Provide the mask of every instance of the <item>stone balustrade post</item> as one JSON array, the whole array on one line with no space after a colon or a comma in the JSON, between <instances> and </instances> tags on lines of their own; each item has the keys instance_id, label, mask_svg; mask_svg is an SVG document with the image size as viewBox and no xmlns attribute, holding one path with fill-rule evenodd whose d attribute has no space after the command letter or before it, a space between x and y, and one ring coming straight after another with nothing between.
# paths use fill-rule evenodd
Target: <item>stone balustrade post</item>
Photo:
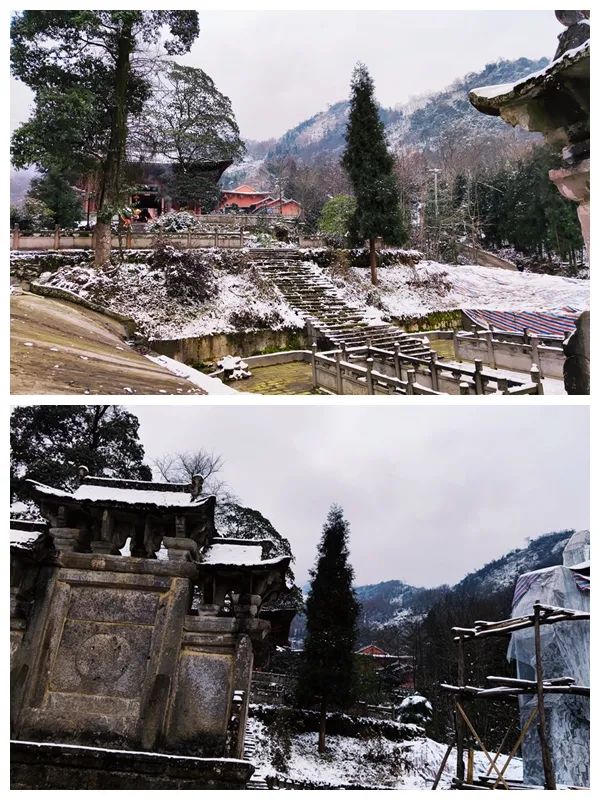
<instances>
[{"instance_id":1,"label":"stone balustrade post","mask_svg":"<svg viewBox=\"0 0 600 800\"><path fill-rule=\"evenodd\" d=\"M394 344L394 365L396 378L400 380L402 379L401 371L400 348L400 344L397 340Z\"/></svg>"},{"instance_id":2,"label":"stone balustrade post","mask_svg":"<svg viewBox=\"0 0 600 800\"><path fill-rule=\"evenodd\" d=\"M474 379L475 387L475 393L482 396L485 392L485 388L484 379L482 375L482 370L483 364L481 359L475 359L474 363L475 365Z\"/></svg>"},{"instance_id":3,"label":"stone balustrade post","mask_svg":"<svg viewBox=\"0 0 600 800\"><path fill-rule=\"evenodd\" d=\"M538 367L534 364L531 368L530 374L532 382L537 385L537 390L535 393L538 395L543 395L544 393L541 373Z\"/></svg>"},{"instance_id":4,"label":"stone balustrade post","mask_svg":"<svg viewBox=\"0 0 600 800\"><path fill-rule=\"evenodd\" d=\"M529 330L526 326L523 330L523 340L525 344L529 344L530 342Z\"/></svg>"},{"instance_id":5,"label":"stone balustrade post","mask_svg":"<svg viewBox=\"0 0 600 800\"><path fill-rule=\"evenodd\" d=\"M531 358L532 366L536 365L539 369L540 377L544 378L543 371L541 360L541 355L539 349L539 337L533 333L530 338L531 346Z\"/></svg>"},{"instance_id":6,"label":"stone balustrade post","mask_svg":"<svg viewBox=\"0 0 600 800\"><path fill-rule=\"evenodd\" d=\"M489 365L494 369L497 368L494 349L493 333L490 331L485 333L485 335L487 346L487 353Z\"/></svg>"},{"instance_id":7,"label":"stone balustrade post","mask_svg":"<svg viewBox=\"0 0 600 800\"><path fill-rule=\"evenodd\" d=\"M342 361L346 362L348 360L346 343L342 341L341 346L341 355Z\"/></svg>"},{"instance_id":8,"label":"stone balustrade post","mask_svg":"<svg viewBox=\"0 0 600 800\"><path fill-rule=\"evenodd\" d=\"M437 360L438 357L436 352L431 353L429 369L430 367L432 389L435 391L439 391L438 369Z\"/></svg>"},{"instance_id":9,"label":"stone balustrade post","mask_svg":"<svg viewBox=\"0 0 600 800\"><path fill-rule=\"evenodd\" d=\"M408 368L406 372L407 377L406 394L409 395L414 395L415 393L414 389L414 385L416 381L416 373L414 368Z\"/></svg>"},{"instance_id":10,"label":"stone balustrade post","mask_svg":"<svg viewBox=\"0 0 600 800\"><path fill-rule=\"evenodd\" d=\"M507 378L497 378L497 387L498 393L505 395L509 393L508 380Z\"/></svg>"},{"instance_id":11,"label":"stone balustrade post","mask_svg":"<svg viewBox=\"0 0 600 800\"><path fill-rule=\"evenodd\" d=\"M460 341L456 330L452 330L452 336L454 351L454 356L457 361L461 361L460 350Z\"/></svg>"},{"instance_id":12,"label":"stone balustrade post","mask_svg":"<svg viewBox=\"0 0 600 800\"><path fill-rule=\"evenodd\" d=\"M461 381L459 384L459 391L460 395L468 395L470 394L470 390L469 383L465 381Z\"/></svg>"},{"instance_id":13,"label":"stone balustrade post","mask_svg":"<svg viewBox=\"0 0 600 800\"><path fill-rule=\"evenodd\" d=\"M373 381L372 375L373 363L373 358L366 358L366 374L367 392L370 396L374 394Z\"/></svg>"},{"instance_id":14,"label":"stone balustrade post","mask_svg":"<svg viewBox=\"0 0 600 800\"><path fill-rule=\"evenodd\" d=\"M335 351L336 371L336 382L338 396L343 394L343 385L341 365L341 355L340 351Z\"/></svg>"},{"instance_id":15,"label":"stone balustrade post","mask_svg":"<svg viewBox=\"0 0 600 800\"><path fill-rule=\"evenodd\" d=\"M317 345L314 341L311 347L311 362L312 370L313 388L316 389L318 388L317 372L316 358L317 350Z\"/></svg>"}]
</instances>

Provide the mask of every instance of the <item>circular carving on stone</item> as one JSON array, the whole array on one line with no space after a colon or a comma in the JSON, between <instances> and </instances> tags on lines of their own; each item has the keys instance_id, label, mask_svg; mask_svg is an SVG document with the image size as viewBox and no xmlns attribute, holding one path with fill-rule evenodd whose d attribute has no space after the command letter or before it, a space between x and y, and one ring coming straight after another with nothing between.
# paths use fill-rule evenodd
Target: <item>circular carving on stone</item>
<instances>
[{"instance_id":1,"label":"circular carving on stone","mask_svg":"<svg viewBox=\"0 0 600 800\"><path fill-rule=\"evenodd\" d=\"M78 649L76 657L76 668L82 677L95 681L107 680L116 681L125 671L130 661L130 649L126 639L114 634L95 634L84 641Z\"/></svg>"}]
</instances>

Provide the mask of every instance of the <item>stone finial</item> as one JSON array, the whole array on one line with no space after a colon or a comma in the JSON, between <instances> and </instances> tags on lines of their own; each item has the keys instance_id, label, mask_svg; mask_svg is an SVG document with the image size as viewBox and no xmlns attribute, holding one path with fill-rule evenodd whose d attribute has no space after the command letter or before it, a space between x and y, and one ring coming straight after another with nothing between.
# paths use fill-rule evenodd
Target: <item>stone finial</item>
<instances>
[{"instance_id":1,"label":"stone finial","mask_svg":"<svg viewBox=\"0 0 600 800\"><path fill-rule=\"evenodd\" d=\"M83 465L79 465L77 468L77 471L80 481L83 481L89 474L89 470L87 466Z\"/></svg>"},{"instance_id":2,"label":"stone finial","mask_svg":"<svg viewBox=\"0 0 600 800\"><path fill-rule=\"evenodd\" d=\"M557 50L554 56L554 61L564 54L564 53L581 45L590 38L589 11L564 10L566 11L555 11L555 15L557 19L566 29L559 34L558 39L559 42Z\"/></svg>"},{"instance_id":3,"label":"stone finial","mask_svg":"<svg viewBox=\"0 0 600 800\"><path fill-rule=\"evenodd\" d=\"M194 474L192 477L192 489L191 493L193 498L196 498L200 496L202 492L204 481L204 476L201 474Z\"/></svg>"},{"instance_id":4,"label":"stone finial","mask_svg":"<svg viewBox=\"0 0 600 800\"><path fill-rule=\"evenodd\" d=\"M569 27L585 19L589 19L589 11L565 10L558 10L554 12L557 19L564 27Z\"/></svg>"}]
</instances>

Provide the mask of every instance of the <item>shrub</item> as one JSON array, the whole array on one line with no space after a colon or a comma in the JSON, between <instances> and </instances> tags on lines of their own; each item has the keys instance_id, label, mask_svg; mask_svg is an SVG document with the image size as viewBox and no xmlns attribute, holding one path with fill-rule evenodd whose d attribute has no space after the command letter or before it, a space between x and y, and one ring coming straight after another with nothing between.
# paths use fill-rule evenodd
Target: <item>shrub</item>
<instances>
[{"instance_id":1,"label":"shrub","mask_svg":"<svg viewBox=\"0 0 600 800\"><path fill-rule=\"evenodd\" d=\"M283 320L281 316L276 310L263 315L251 308L236 311L231 313L228 320L229 324L239 330L248 330L266 328L273 328L281 324Z\"/></svg>"},{"instance_id":2,"label":"shrub","mask_svg":"<svg viewBox=\"0 0 600 800\"><path fill-rule=\"evenodd\" d=\"M175 233L186 232L194 229L199 226L198 218L193 213L185 211L172 211L164 214L148 225L148 231L155 233Z\"/></svg>"},{"instance_id":3,"label":"shrub","mask_svg":"<svg viewBox=\"0 0 600 800\"><path fill-rule=\"evenodd\" d=\"M151 266L163 272L167 294L184 302L204 302L217 294L217 285L210 260L210 255L197 250L191 250L181 251L168 244L162 236L158 236L155 241L154 251L151 258Z\"/></svg>"}]
</instances>

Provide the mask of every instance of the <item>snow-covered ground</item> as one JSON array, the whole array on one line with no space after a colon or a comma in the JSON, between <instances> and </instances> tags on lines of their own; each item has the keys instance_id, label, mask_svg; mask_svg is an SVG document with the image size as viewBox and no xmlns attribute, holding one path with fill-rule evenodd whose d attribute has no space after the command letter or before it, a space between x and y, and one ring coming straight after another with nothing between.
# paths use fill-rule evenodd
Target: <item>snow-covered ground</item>
<instances>
[{"instance_id":1,"label":"snow-covered ground","mask_svg":"<svg viewBox=\"0 0 600 800\"><path fill-rule=\"evenodd\" d=\"M216 296L202 303L186 302L167 293L163 272L147 264L124 264L111 268L109 272L86 266L67 267L47 276L45 284L65 289L133 318L146 336L157 339L180 338L237 332L245 327L235 320L242 315L258 323L247 328L263 327L275 330L304 327L304 319L290 307L276 287L261 280L257 273L249 269L235 272L219 268L216 251L214 271L218 290Z\"/></svg>"},{"instance_id":2,"label":"snow-covered ground","mask_svg":"<svg viewBox=\"0 0 600 800\"><path fill-rule=\"evenodd\" d=\"M293 736L290 756L286 772L278 772L272 764L273 746L268 729L264 723L250 717L248 731L255 738L256 746L254 757L257 770L263 778L272 775L293 780L336 785L358 784L376 789L430 789L448 746L422 736L406 742L394 742L378 737L371 739L327 736L327 752L320 756L317 749L318 733L304 733ZM456 756L453 750L444 770L439 788L449 788L456 763ZM522 777L522 762L515 758L509 765L506 774L507 778L518 779ZM475 752L475 770L485 774L489 765L484 752ZM506 757L500 757L497 763L501 769Z\"/></svg>"},{"instance_id":3,"label":"snow-covered ground","mask_svg":"<svg viewBox=\"0 0 600 800\"><path fill-rule=\"evenodd\" d=\"M304 317L290 306L278 288L257 270L240 262L232 267L222 261L233 257L222 255L223 251L211 250L204 255L217 287L216 295L202 303L171 296L167 291L163 272L146 263L120 265L103 272L86 265L68 266L42 278L49 285L66 289L133 318L146 336L157 339L193 337L265 328L275 330L304 327ZM467 308L488 309L500 311L552 311L568 305L581 310L589 307L589 280L505 270L473 265L456 266L424 261L414 266L399 265L379 268L380 285L376 288L371 285L368 270L353 268L341 272L324 269L309 261L315 280L329 278L335 285L337 295L350 305L361 310L365 323L376 325L393 318L415 318L432 312Z\"/></svg>"},{"instance_id":4,"label":"snow-covered ground","mask_svg":"<svg viewBox=\"0 0 600 800\"><path fill-rule=\"evenodd\" d=\"M551 311L568 305L581 310L589 308L590 284L588 280L506 270L475 265L450 265L429 261L423 261L415 266L382 267L378 270L379 285L376 291L383 311L395 317L417 317L436 311L472 308L506 311ZM355 302L373 294L367 270L353 268L349 281L337 281L342 295Z\"/></svg>"}]
</instances>

